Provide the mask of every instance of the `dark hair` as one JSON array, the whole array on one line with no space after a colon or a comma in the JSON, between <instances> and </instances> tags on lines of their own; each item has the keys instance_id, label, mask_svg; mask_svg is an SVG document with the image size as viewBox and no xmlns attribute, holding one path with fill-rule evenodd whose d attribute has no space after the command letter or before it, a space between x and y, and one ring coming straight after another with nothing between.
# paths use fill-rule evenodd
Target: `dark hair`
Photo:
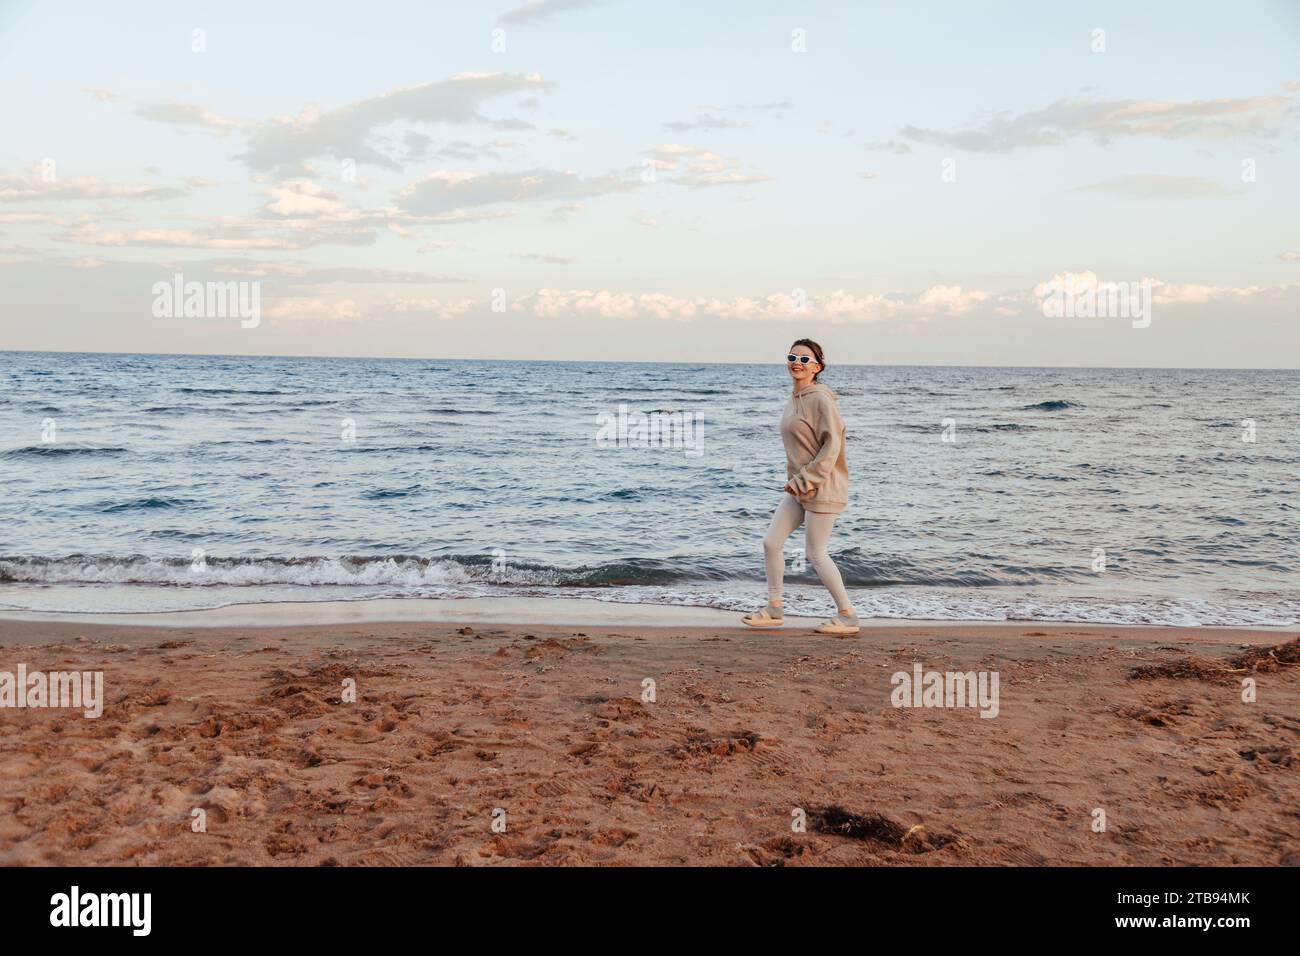
<instances>
[{"instance_id":1,"label":"dark hair","mask_svg":"<svg viewBox=\"0 0 1300 956\"><path fill-rule=\"evenodd\" d=\"M819 344L812 340L807 338L801 338L792 344L791 349L797 346L804 346L808 348L812 351L816 361L821 366L821 370L814 376L814 381L819 381L820 375L825 371L826 367L822 348Z\"/></svg>"}]
</instances>

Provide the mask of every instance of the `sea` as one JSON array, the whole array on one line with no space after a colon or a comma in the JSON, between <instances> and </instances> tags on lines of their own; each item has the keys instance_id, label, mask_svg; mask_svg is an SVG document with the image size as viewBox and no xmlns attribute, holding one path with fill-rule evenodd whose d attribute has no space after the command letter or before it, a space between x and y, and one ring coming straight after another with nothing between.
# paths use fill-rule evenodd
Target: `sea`
<instances>
[{"instance_id":1,"label":"sea","mask_svg":"<svg viewBox=\"0 0 1300 956\"><path fill-rule=\"evenodd\" d=\"M792 388L784 364L683 364L0 352L0 609L97 613L170 611L267 602L511 596L582 597L617 603L698 606L749 612L765 602L761 540L787 480L778 423ZM1300 612L1300 370L832 366L821 378L835 391L846 426L851 495L828 547L863 618L1192 625L1296 625ZM786 613L816 615L834 612L795 534L787 542Z\"/></svg>"}]
</instances>

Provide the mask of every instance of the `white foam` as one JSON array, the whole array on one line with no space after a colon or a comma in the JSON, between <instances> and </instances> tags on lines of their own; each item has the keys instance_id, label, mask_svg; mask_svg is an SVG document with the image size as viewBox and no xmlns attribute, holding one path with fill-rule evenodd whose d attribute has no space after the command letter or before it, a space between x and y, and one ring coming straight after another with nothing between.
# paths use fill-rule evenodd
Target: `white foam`
<instances>
[{"instance_id":1,"label":"white foam","mask_svg":"<svg viewBox=\"0 0 1300 956\"><path fill-rule=\"evenodd\" d=\"M0 584L0 613L26 612L83 614L171 612L289 602L297 604L364 602L381 604L413 600L420 602L526 598L577 599L631 606L707 609L747 613L764 601L760 582L735 582L693 586L556 587L548 584L498 584L466 572L462 566L439 562L423 569L384 567L390 562L377 562L366 577L326 567L298 569L302 574L284 575L291 583L234 580L202 587L177 587L164 576L165 583L143 584L100 583L96 585ZM937 589L909 588L849 590L862 621L1047 622L1122 625L1295 627L1300 624L1300 601L1281 598L1266 602L1127 596L1123 599L1045 590L1029 594L1013 589ZM785 588L786 615L821 619L835 613L826 591L804 584Z\"/></svg>"}]
</instances>

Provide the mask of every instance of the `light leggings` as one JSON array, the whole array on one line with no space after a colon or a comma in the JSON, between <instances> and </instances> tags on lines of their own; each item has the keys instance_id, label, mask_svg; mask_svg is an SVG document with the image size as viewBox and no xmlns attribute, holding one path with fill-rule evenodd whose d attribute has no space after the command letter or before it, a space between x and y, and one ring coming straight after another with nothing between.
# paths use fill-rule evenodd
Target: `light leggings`
<instances>
[{"instance_id":1,"label":"light leggings","mask_svg":"<svg viewBox=\"0 0 1300 956\"><path fill-rule=\"evenodd\" d=\"M823 584L835 599L837 610L850 607L851 603L845 590L840 572L829 556L826 546L836 514L806 511L797 499L787 492L776 509L769 529L763 540L766 576L770 602L776 602L782 598L784 563L784 544L787 538L801 523L805 523L805 545L806 559L816 570Z\"/></svg>"}]
</instances>

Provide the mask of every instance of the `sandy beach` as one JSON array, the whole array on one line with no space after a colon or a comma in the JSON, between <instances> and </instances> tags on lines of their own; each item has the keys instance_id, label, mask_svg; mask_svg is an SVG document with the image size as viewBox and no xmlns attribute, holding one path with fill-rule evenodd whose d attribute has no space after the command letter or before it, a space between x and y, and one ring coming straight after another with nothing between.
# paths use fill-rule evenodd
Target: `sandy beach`
<instances>
[{"instance_id":1,"label":"sandy beach","mask_svg":"<svg viewBox=\"0 0 1300 956\"><path fill-rule=\"evenodd\" d=\"M849 639L820 637L803 626L759 633L728 626L488 623L482 620L215 625L171 616L166 624L0 621L0 671L103 671L104 714L92 720L71 709L0 709L0 863L8 865L109 864L222 865L978 865L1294 865L1300 862L1300 767L1295 758L1300 702L1296 633L1274 630L987 624L878 624ZM916 664L927 671L996 671L1000 686L996 718L971 707L894 707L891 676ZM1255 679L1257 700L1242 702L1242 680Z\"/></svg>"}]
</instances>

